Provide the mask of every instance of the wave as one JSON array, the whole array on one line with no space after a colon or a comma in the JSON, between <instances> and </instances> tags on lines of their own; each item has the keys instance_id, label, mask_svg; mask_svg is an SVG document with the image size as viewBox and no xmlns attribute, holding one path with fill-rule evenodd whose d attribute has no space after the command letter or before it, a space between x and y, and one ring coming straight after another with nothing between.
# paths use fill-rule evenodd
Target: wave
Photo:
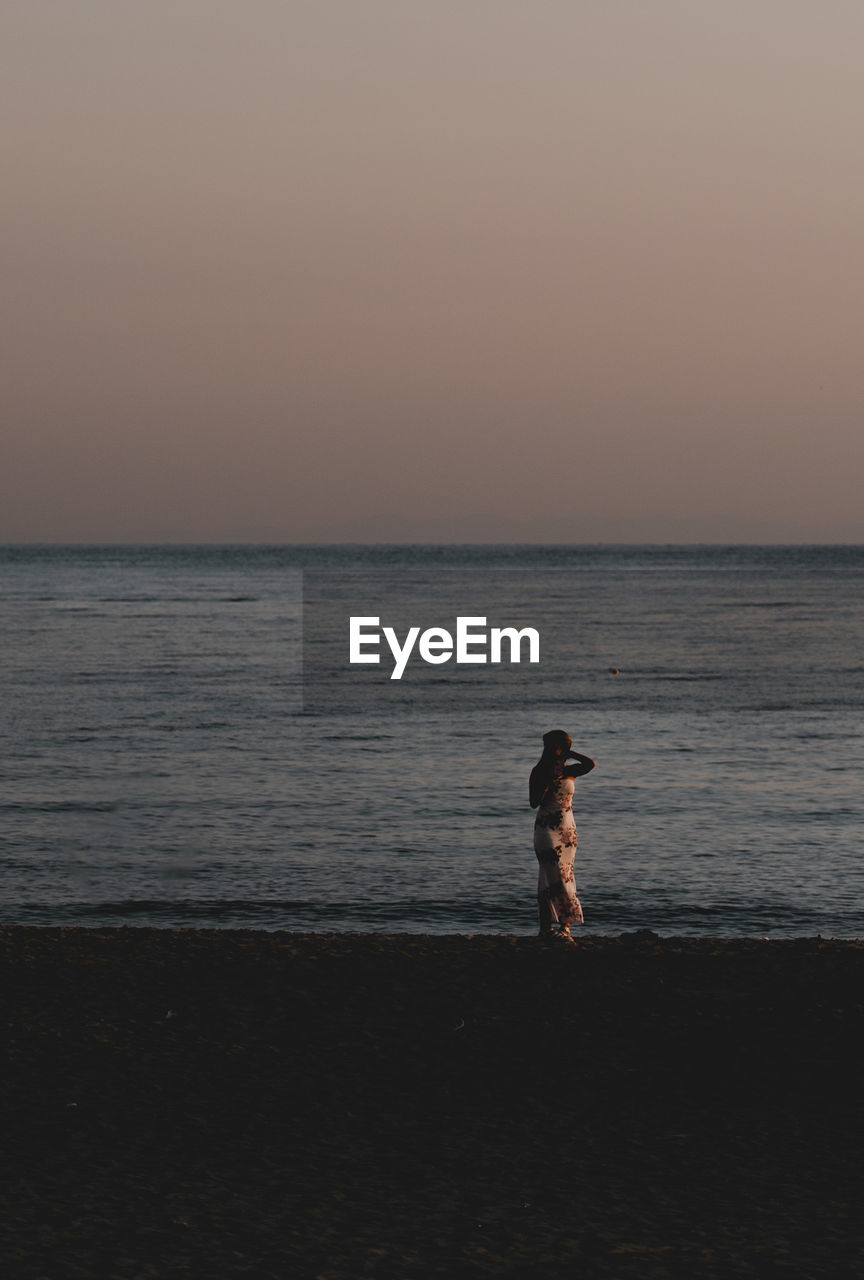
<instances>
[{"instance_id":1,"label":"wave","mask_svg":"<svg viewBox=\"0 0 864 1280\"><path fill-rule=\"evenodd\" d=\"M103 927L124 926L178 928L250 929L325 932L530 935L536 932L535 917L523 898L512 897L495 906L454 900L407 898L396 901L333 902L292 899L119 899L111 901L7 904L3 912L4 924ZM586 933L607 936L647 928L661 936L769 937L774 938L817 937L860 938L861 912L853 909L804 909L787 904L759 904L743 907L725 902L703 903L655 902L634 901L596 901L588 904Z\"/></svg>"},{"instance_id":2,"label":"wave","mask_svg":"<svg viewBox=\"0 0 864 1280\"><path fill-rule=\"evenodd\" d=\"M120 807L116 802L108 801L32 801L9 801L0 803L0 811L11 812L43 813L64 812L93 813L115 812Z\"/></svg>"}]
</instances>

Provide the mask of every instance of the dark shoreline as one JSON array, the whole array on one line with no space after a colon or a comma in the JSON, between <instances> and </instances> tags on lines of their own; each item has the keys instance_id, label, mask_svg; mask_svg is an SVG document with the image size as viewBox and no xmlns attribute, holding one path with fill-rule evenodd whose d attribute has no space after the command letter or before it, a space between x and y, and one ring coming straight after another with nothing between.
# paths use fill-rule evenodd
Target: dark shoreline
<instances>
[{"instance_id":1,"label":"dark shoreline","mask_svg":"<svg viewBox=\"0 0 864 1280\"><path fill-rule=\"evenodd\" d=\"M864 1275L864 1233L859 1212L864 1020L864 942L814 938L771 941L629 935L581 938L572 950L545 947L532 938L0 926L4 1026L3 1271L11 1277L322 1277L326 1280L435 1275L778 1278Z\"/></svg>"}]
</instances>

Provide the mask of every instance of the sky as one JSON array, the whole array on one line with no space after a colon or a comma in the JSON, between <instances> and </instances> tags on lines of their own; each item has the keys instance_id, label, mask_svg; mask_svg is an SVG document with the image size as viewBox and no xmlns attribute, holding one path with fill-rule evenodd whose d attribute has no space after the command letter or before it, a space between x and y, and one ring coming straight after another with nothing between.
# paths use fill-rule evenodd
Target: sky
<instances>
[{"instance_id":1,"label":"sky","mask_svg":"<svg viewBox=\"0 0 864 1280\"><path fill-rule=\"evenodd\" d=\"M4 0L0 15L0 158L4 172L0 542L462 541L563 542L864 542L862 339L864 335L864 6L853 0L229 0Z\"/></svg>"}]
</instances>

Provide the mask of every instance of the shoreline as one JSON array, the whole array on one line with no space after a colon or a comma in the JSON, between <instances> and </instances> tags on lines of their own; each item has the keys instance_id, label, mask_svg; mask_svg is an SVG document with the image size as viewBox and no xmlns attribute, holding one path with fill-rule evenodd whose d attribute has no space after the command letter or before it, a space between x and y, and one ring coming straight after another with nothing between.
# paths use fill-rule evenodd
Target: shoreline
<instances>
[{"instance_id":1,"label":"shoreline","mask_svg":"<svg viewBox=\"0 0 864 1280\"><path fill-rule=\"evenodd\" d=\"M388 930L340 930L182 925L126 924L108 925L6 923L0 920L0 943L8 953L16 947L17 942L53 935L92 937L110 935L129 936L146 934L161 937L176 935L193 937L202 935L231 938L290 939L303 944L343 940L359 942L366 940L399 944L413 941L422 944L457 941L527 945L539 942L536 930L522 933L502 932L431 932ZM622 930L618 933L595 933L587 926L575 926L573 936L577 942L600 946L618 943L708 945L743 947L769 942L785 945L807 943L845 947L864 947L864 935L847 937L817 934L804 934L787 937L770 935L728 935L704 933L660 933L648 927Z\"/></svg>"},{"instance_id":2,"label":"shoreline","mask_svg":"<svg viewBox=\"0 0 864 1280\"><path fill-rule=\"evenodd\" d=\"M855 1194L864 1126L860 1081L864 1072L864 940L811 938L766 940L658 936L647 930L618 936L578 936L572 949L504 935L308 934L254 930L0 926L0 976L7 1040L4 1056L4 1270L14 1277L295 1276L337 1280L462 1274L549 1278L567 1268L597 1277L795 1277L864 1275L864 1234Z\"/></svg>"}]
</instances>

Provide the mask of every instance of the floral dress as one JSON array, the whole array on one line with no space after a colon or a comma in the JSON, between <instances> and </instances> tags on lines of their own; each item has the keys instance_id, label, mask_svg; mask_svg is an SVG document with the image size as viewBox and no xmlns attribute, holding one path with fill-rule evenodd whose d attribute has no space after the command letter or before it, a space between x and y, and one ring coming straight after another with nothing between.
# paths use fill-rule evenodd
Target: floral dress
<instances>
[{"instance_id":1,"label":"floral dress","mask_svg":"<svg viewBox=\"0 0 864 1280\"><path fill-rule=\"evenodd\" d=\"M571 807L574 788L574 778L557 776L553 778L542 799L537 812L534 830L534 847L539 865L538 888L538 905L541 928L548 928L554 921L562 924L583 923L583 912L576 890L573 867L577 841L577 833Z\"/></svg>"}]
</instances>

